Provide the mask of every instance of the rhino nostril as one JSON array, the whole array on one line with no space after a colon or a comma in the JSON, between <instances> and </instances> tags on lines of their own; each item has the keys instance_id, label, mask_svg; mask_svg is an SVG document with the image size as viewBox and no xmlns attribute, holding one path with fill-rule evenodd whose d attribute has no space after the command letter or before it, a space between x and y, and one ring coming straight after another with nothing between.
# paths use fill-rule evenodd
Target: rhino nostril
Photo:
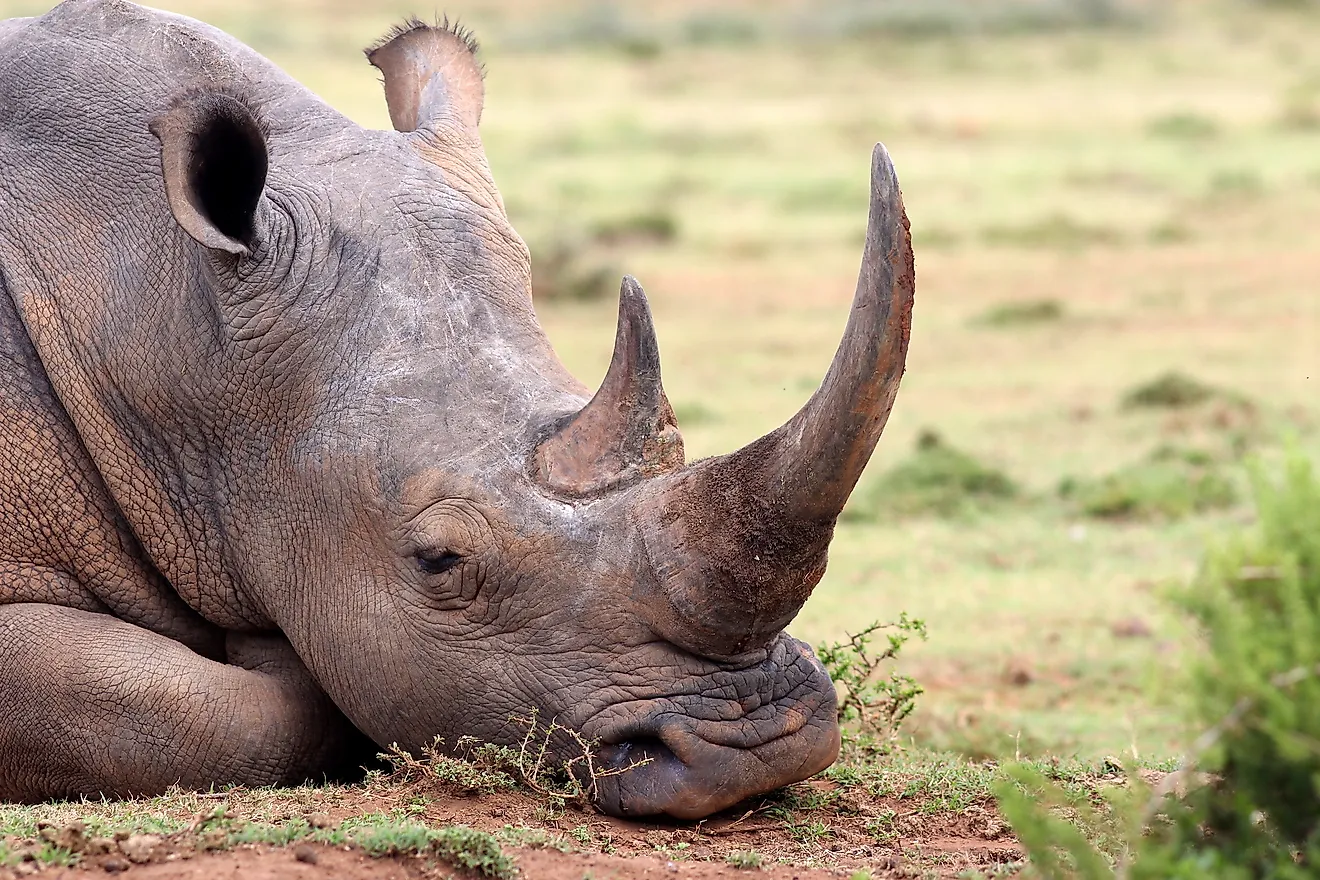
<instances>
[{"instance_id":1,"label":"rhino nostril","mask_svg":"<svg viewBox=\"0 0 1320 880\"><path fill-rule=\"evenodd\" d=\"M654 736L637 736L600 747L597 756L606 771L618 773L648 765L681 765L681 762L671 749L659 738Z\"/></svg>"}]
</instances>

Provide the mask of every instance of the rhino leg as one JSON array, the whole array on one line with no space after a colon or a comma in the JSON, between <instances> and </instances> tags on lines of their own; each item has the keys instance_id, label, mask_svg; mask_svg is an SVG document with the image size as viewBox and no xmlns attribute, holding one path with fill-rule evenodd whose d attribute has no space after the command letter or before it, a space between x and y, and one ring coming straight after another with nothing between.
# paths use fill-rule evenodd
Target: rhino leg
<instances>
[{"instance_id":1,"label":"rhino leg","mask_svg":"<svg viewBox=\"0 0 1320 880\"><path fill-rule=\"evenodd\" d=\"M57 797L104 794L121 796L159 793L173 784L199 789L214 784L264 785L295 782L339 770L359 756L364 741L312 681L282 635L228 635L226 647L232 665L205 659L176 641L105 615L51 605L16 604L0 606L0 800L34 801Z\"/></svg>"}]
</instances>

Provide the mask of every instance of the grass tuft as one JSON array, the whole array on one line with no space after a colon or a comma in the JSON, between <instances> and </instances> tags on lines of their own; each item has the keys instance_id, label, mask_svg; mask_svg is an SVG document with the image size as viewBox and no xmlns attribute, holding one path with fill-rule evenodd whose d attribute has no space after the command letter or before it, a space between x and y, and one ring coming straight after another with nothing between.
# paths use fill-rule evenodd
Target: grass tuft
<instances>
[{"instance_id":1,"label":"grass tuft","mask_svg":"<svg viewBox=\"0 0 1320 880\"><path fill-rule=\"evenodd\" d=\"M762 866L764 859L762 855L752 850L730 852L726 857L726 863L736 868L746 870L755 870Z\"/></svg>"},{"instance_id":2,"label":"grass tuft","mask_svg":"<svg viewBox=\"0 0 1320 880\"><path fill-rule=\"evenodd\" d=\"M1021 494L1018 485L1002 471L981 462L969 454L947 444L937 432L927 429L918 438L915 451L909 458L883 474L867 489L855 494L844 513L844 520L870 521L921 516L951 517L967 514L1017 497Z\"/></svg>"},{"instance_id":3,"label":"grass tuft","mask_svg":"<svg viewBox=\"0 0 1320 880\"><path fill-rule=\"evenodd\" d=\"M433 829L415 821L386 821L375 824L369 824L354 831L353 840L369 854L376 857L410 855L435 856L451 864L497 880L511 880L517 873L513 860L502 850L497 839L489 833L460 825Z\"/></svg>"},{"instance_id":4,"label":"grass tuft","mask_svg":"<svg viewBox=\"0 0 1320 880\"><path fill-rule=\"evenodd\" d=\"M1064 317L1064 307L1057 299L1041 299L1025 301L1002 303L994 306L974 319L974 324L998 328L1043 324L1059 321Z\"/></svg>"},{"instance_id":5,"label":"grass tuft","mask_svg":"<svg viewBox=\"0 0 1320 880\"><path fill-rule=\"evenodd\" d=\"M1203 140L1216 137L1220 132L1220 124L1213 119L1198 113L1187 111L1181 111L1154 117L1147 125L1147 132L1155 137L1179 140Z\"/></svg>"},{"instance_id":6,"label":"grass tuft","mask_svg":"<svg viewBox=\"0 0 1320 880\"><path fill-rule=\"evenodd\" d=\"M1229 507L1238 501L1238 487L1217 460L1203 451L1162 446L1144 460L1126 466L1095 480L1067 478L1060 483L1059 496L1073 502L1082 514L1095 518L1134 520L1176 520L1193 514Z\"/></svg>"},{"instance_id":7,"label":"grass tuft","mask_svg":"<svg viewBox=\"0 0 1320 880\"><path fill-rule=\"evenodd\" d=\"M1038 219L1019 224L997 224L986 227L981 235L985 243L992 245L1037 249L1078 250L1095 245L1117 245L1123 243L1124 235L1115 228L1083 222L1065 213L1053 213Z\"/></svg>"},{"instance_id":8,"label":"grass tuft","mask_svg":"<svg viewBox=\"0 0 1320 880\"><path fill-rule=\"evenodd\" d=\"M612 265L601 260L578 238L563 234L558 234L545 241L529 245L531 252L532 295L536 302L560 302L569 301L586 302L607 299L616 294L621 273Z\"/></svg>"},{"instance_id":9,"label":"grass tuft","mask_svg":"<svg viewBox=\"0 0 1320 880\"><path fill-rule=\"evenodd\" d=\"M423 780L436 782L442 787L462 795L491 794L516 787L517 753L512 749L479 742L471 737L462 737L456 742L457 757L442 752L443 740L437 736L432 744L423 748L421 758L416 758L396 745L389 747L381 756L390 767L384 779L391 783L405 783Z\"/></svg>"},{"instance_id":10,"label":"grass tuft","mask_svg":"<svg viewBox=\"0 0 1320 880\"><path fill-rule=\"evenodd\" d=\"M600 243L613 246L628 244L667 244L677 239L679 232L679 221L671 211L659 208L601 221L594 228L594 237Z\"/></svg>"},{"instance_id":11,"label":"grass tuft","mask_svg":"<svg viewBox=\"0 0 1320 880\"><path fill-rule=\"evenodd\" d=\"M1171 370L1147 382L1136 385L1123 394L1121 405L1123 409L1150 409L1154 408L1175 409L1193 406L1210 400L1223 394L1220 390L1183 373Z\"/></svg>"}]
</instances>

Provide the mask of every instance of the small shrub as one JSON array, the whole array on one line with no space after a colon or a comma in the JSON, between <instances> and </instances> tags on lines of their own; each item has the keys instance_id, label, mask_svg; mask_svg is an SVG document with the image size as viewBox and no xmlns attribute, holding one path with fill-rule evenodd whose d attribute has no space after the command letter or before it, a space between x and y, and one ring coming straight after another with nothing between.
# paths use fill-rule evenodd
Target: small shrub
<instances>
[{"instance_id":1,"label":"small shrub","mask_svg":"<svg viewBox=\"0 0 1320 880\"><path fill-rule=\"evenodd\" d=\"M1280 128L1287 131L1308 132L1320 131L1320 82L1313 79L1287 90L1282 99L1277 123Z\"/></svg>"},{"instance_id":2,"label":"small shrub","mask_svg":"<svg viewBox=\"0 0 1320 880\"><path fill-rule=\"evenodd\" d=\"M423 781L434 782L461 795L488 794L516 787L517 754L514 750L476 741L470 737L462 737L456 744L457 756L446 754L442 751L444 742L437 736L430 746L423 747L421 758L416 758L396 745L390 747L379 757L388 764L387 782L396 783Z\"/></svg>"},{"instance_id":3,"label":"small shrub","mask_svg":"<svg viewBox=\"0 0 1320 880\"><path fill-rule=\"evenodd\" d=\"M894 738L903 722L915 708L916 698L925 690L911 677L890 668L905 644L913 638L927 639L927 631L923 620L909 618L904 612L897 622L887 623L876 622L844 642L822 643L816 649L817 656L839 690L838 717L840 724L854 724L864 743L881 744ZM888 644L877 653L871 647L871 640L883 631Z\"/></svg>"},{"instance_id":4,"label":"small shrub","mask_svg":"<svg viewBox=\"0 0 1320 880\"><path fill-rule=\"evenodd\" d=\"M369 854L376 857L423 854L429 850L432 831L420 822L405 822L373 824L356 830L351 839Z\"/></svg>"},{"instance_id":5,"label":"small shrub","mask_svg":"<svg viewBox=\"0 0 1320 880\"><path fill-rule=\"evenodd\" d=\"M1229 507L1237 501L1237 488L1214 459L1202 451L1165 446L1156 450L1144 460L1129 465L1096 480L1064 479L1059 488L1060 496L1075 503L1081 514L1097 518L1147 520L1161 519L1172 520L1211 510Z\"/></svg>"},{"instance_id":6,"label":"small shrub","mask_svg":"<svg viewBox=\"0 0 1320 880\"><path fill-rule=\"evenodd\" d=\"M438 857L451 864L493 878L510 878L516 876L516 869L513 862L502 850L495 838L486 832L464 826L451 826L431 832L431 849Z\"/></svg>"},{"instance_id":7,"label":"small shrub","mask_svg":"<svg viewBox=\"0 0 1320 880\"><path fill-rule=\"evenodd\" d=\"M1258 464L1251 469L1259 520L1257 526L1211 551L1198 577L1178 600L1198 629L1205 647L1192 661L1189 681L1193 718L1206 730L1195 763L1207 781L1166 812L1171 822L1147 849L1139 876L1171 876L1160 871L1186 872L1194 863L1210 866L1212 875L1303 877L1320 870L1320 740L1320 482L1310 461L1293 451L1279 480L1268 479Z\"/></svg>"},{"instance_id":8,"label":"small shrub","mask_svg":"<svg viewBox=\"0 0 1320 880\"><path fill-rule=\"evenodd\" d=\"M1147 241L1153 245L1164 245L1184 243L1192 239L1192 232L1187 226L1176 221L1170 220L1153 225L1147 232Z\"/></svg>"},{"instance_id":9,"label":"small shrub","mask_svg":"<svg viewBox=\"0 0 1320 880\"><path fill-rule=\"evenodd\" d=\"M900 518L925 515L953 517L1017 497L1020 493L1017 485L1003 472L982 463L967 453L950 446L934 431L926 430L919 435L913 455L882 475L844 511L845 520L866 521L881 518Z\"/></svg>"},{"instance_id":10,"label":"small shrub","mask_svg":"<svg viewBox=\"0 0 1320 880\"><path fill-rule=\"evenodd\" d=\"M1123 243L1123 234L1117 229L1085 223L1066 214L1056 213L1023 224L990 226L983 230L982 237L987 244L1031 248L1049 248L1067 250L1075 250L1094 245L1115 245Z\"/></svg>"},{"instance_id":11,"label":"small shrub","mask_svg":"<svg viewBox=\"0 0 1320 880\"><path fill-rule=\"evenodd\" d=\"M941 250L954 248L962 243L963 237L959 232L942 226L920 226L913 229L912 234L912 245L919 250Z\"/></svg>"},{"instance_id":12,"label":"small shrub","mask_svg":"<svg viewBox=\"0 0 1320 880\"><path fill-rule=\"evenodd\" d=\"M1043 299L999 304L977 317L974 323L994 327L1007 327L1055 322L1064 317L1064 306L1056 299Z\"/></svg>"},{"instance_id":13,"label":"small shrub","mask_svg":"<svg viewBox=\"0 0 1320 880\"><path fill-rule=\"evenodd\" d=\"M595 228L594 237L603 244L616 245L627 243L639 243L662 244L671 242L677 238L679 230L678 221L671 212L661 209L654 209L600 222Z\"/></svg>"},{"instance_id":14,"label":"small shrub","mask_svg":"<svg viewBox=\"0 0 1320 880\"><path fill-rule=\"evenodd\" d=\"M1145 24L1140 5L1116 0L1005 0L989 3L972 0L835 0L831 2L814 4L798 24L799 31L818 38L863 37L882 37L906 39L931 39L962 35L1037 33L1111 27L1130 27Z\"/></svg>"},{"instance_id":15,"label":"small shrub","mask_svg":"<svg viewBox=\"0 0 1320 880\"><path fill-rule=\"evenodd\" d=\"M434 830L416 822L386 822L364 826L354 832L353 840L372 856L433 855L451 864L497 880L512 880L516 875L516 868L511 858L504 853L495 837L483 831L463 826L450 826Z\"/></svg>"},{"instance_id":16,"label":"small shrub","mask_svg":"<svg viewBox=\"0 0 1320 880\"><path fill-rule=\"evenodd\" d=\"M503 844L520 847L544 849L554 849L560 852L568 853L573 851L573 846L562 836L538 827L505 825L496 835L497 840Z\"/></svg>"},{"instance_id":17,"label":"small shrub","mask_svg":"<svg viewBox=\"0 0 1320 880\"><path fill-rule=\"evenodd\" d=\"M1202 140L1216 137L1220 132L1220 125L1213 119L1195 112L1183 111L1171 113L1154 118L1147 125L1147 132L1152 136L1164 138L1186 140Z\"/></svg>"},{"instance_id":18,"label":"small shrub","mask_svg":"<svg viewBox=\"0 0 1320 880\"><path fill-rule=\"evenodd\" d=\"M1219 390L1181 372L1171 371L1132 388L1123 395L1120 406L1125 409L1158 408L1174 409L1189 407L1205 402L1222 394Z\"/></svg>"},{"instance_id":19,"label":"small shrub","mask_svg":"<svg viewBox=\"0 0 1320 880\"><path fill-rule=\"evenodd\" d=\"M764 860L762 855L752 850L734 851L729 853L726 857L726 863L738 869L751 870L760 868Z\"/></svg>"},{"instance_id":20,"label":"small shrub","mask_svg":"<svg viewBox=\"0 0 1320 880\"><path fill-rule=\"evenodd\" d=\"M536 302L578 301L594 301L609 298L617 292L618 279L622 276L614 268L592 257L585 246L576 239L561 235L542 243L530 245L532 295Z\"/></svg>"},{"instance_id":21,"label":"small shrub","mask_svg":"<svg viewBox=\"0 0 1320 880\"><path fill-rule=\"evenodd\" d=\"M1265 190L1265 183L1258 171L1251 169L1224 169L1214 173L1209 180L1208 193L1212 199L1242 199L1257 196Z\"/></svg>"},{"instance_id":22,"label":"small shrub","mask_svg":"<svg viewBox=\"0 0 1320 880\"><path fill-rule=\"evenodd\" d=\"M721 421L720 415L716 412L698 401L680 401L673 404L676 419L680 428L685 428L714 423Z\"/></svg>"},{"instance_id":23,"label":"small shrub","mask_svg":"<svg viewBox=\"0 0 1320 880\"><path fill-rule=\"evenodd\" d=\"M763 35L758 18L734 12L722 12L712 10L695 13L682 22L681 29L682 37L685 42L696 45L747 45L757 42Z\"/></svg>"},{"instance_id":24,"label":"small shrub","mask_svg":"<svg viewBox=\"0 0 1320 880\"><path fill-rule=\"evenodd\" d=\"M1311 462L1292 450L1280 480L1269 479L1258 464L1251 469L1259 522L1209 551L1199 574L1176 600L1195 626L1200 645L1189 657L1183 689L1188 720L1202 731L1180 769L1166 777L1153 792L1134 780L1128 798L1115 798L1108 816L1070 810L1058 800L1058 790L1021 767L1013 771L1014 783L997 787L1000 805L1039 874L1047 878L1079 877L1094 880L1121 878L1309 878L1320 872L1320 630L1320 481Z\"/></svg>"}]
</instances>

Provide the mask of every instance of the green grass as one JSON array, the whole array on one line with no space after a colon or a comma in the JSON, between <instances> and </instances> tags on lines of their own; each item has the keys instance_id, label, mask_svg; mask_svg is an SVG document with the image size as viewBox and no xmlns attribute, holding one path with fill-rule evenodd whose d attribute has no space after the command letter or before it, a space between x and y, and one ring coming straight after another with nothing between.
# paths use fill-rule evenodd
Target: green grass
<instances>
[{"instance_id":1,"label":"green grass","mask_svg":"<svg viewBox=\"0 0 1320 880\"><path fill-rule=\"evenodd\" d=\"M1181 408L1200 404L1222 395L1220 390L1180 372L1170 371L1132 388L1125 393L1122 399L1122 406L1129 409L1150 408Z\"/></svg>"},{"instance_id":2,"label":"green grass","mask_svg":"<svg viewBox=\"0 0 1320 880\"><path fill-rule=\"evenodd\" d=\"M1060 496L1074 503L1082 514L1093 517L1115 519L1174 519L1233 506L1241 497L1232 475L1211 455L1199 450L1162 446L1143 459L1096 479L1080 481L1065 479L1060 486Z\"/></svg>"},{"instance_id":3,"label":"green grass","mask_svg":"<svg viewBox=\"0 0 1320 880\"><path fill-rule=\"evenodd\" d=\"M197 813L198 795L181 791L140 801L52 804L28 807L0 805L0 837L19 841L13 845L0 840L0 866L26 859L44 864L75 865L100 843L108 852L118 839L148 833L170 843L171 850L197 851L256 845L283 847L306 841L334 846L356 846L374 857L413 855L433 858L496 880L510 880L517 874L513 860L500 848L501 836L460 825L431 826L417 819L406 806L384 813L365 813L349 817L333 827L316 827L308 816L272 818L270 812L328 807L350 790L333 786L317 789L268 789L251 792L236 790L222 804ZM66 847L51 842L68 835L71 823L78 827L73 845ZM504 834L505 841L522 846L537 845L535 840ZM547 834L543 845L553 845Z\"/></svg>"},{"instance_id":4,"label":"green grass","mask_svg":"<svg viewBox=\"0 0 1320 880\"><path fill-rule=\"evenodd\" d=\"M98 864L95 846L100 839L112 853L116 840L153 828L157 834L154 862L232 848L313 845L354 848L370 856L426 865L435 861L485 877L508 880L518 874L518 857L529 850L552 849L564 854L615 854L631 837L587 812L574 819L560 811L549 829L544 820L513 825L500 821L510 813L531 816L539 797L526 791L435 801L419 796L412 782L397 775L356 785L277 789L238 789L201 795L187 791L139 801L5 806L6 836L0 864L26 858L48 864ZM921 839L932 822L985 820L994 787L1006 778L999 762L975 761L918 747L889 748L878 752L849 746L843 760L817 778L744 803L724 819L740 816L758 829L773 828L774 836L759 836L753 849L740 839L703 835L701 826L658 825L633 842L634 854L658 854L670 861L704 859L751 871L774 862L831 867L869 865L904 841ZM1025 761L1025 766L1051 780L1074 801L1094 800L1121 782L1111 762L1051 759ZM72 849L53 846L74 821L83 821ZM471 821L460 825L436 818L462 805ZM904 861L918 871L933 867L932 856L914 853ZM325 817L333 810L342 817L332 823Z\"/></svg>"},{"instance_id":5,"label":"green grass","mask_svg":"<svg viewBox=\"0 0 1320 880\"><path fill-rule=\"evenodd\" d=\"M913 455L881 474L853 497L845 514L845 521L871 521L920 516L954 517L990 507L1015 499L1021 491L1010 477L1000 470L982 462L968 453L952 446L934 431L925 431L918 438Z\"/></svg>"},{"instance_id":6,"label":"green grass","mask_svg":"<svg viewBox=\"0 0 1320 880\"><path fill-rule=\"evenodd\" d=\"M995 328L1007 328L1049 323L1061 320L1065 314L1065 308L1058 299L1042 299L1023 302L1012 302L994 305L974 319L974 323Z\"/></svg>"},{"instance_id":7,"label":"green grass","mask_svg":"<svg viewBox=\"0 0 1320 880\"><path fill-rule=\"evenodd\" d=\"M735 868L747 870L754 870L760 868L765 859L758 853L751 850L744 850L730 853L726 858L726 862Z\"/></svg>"}]
</instances>

